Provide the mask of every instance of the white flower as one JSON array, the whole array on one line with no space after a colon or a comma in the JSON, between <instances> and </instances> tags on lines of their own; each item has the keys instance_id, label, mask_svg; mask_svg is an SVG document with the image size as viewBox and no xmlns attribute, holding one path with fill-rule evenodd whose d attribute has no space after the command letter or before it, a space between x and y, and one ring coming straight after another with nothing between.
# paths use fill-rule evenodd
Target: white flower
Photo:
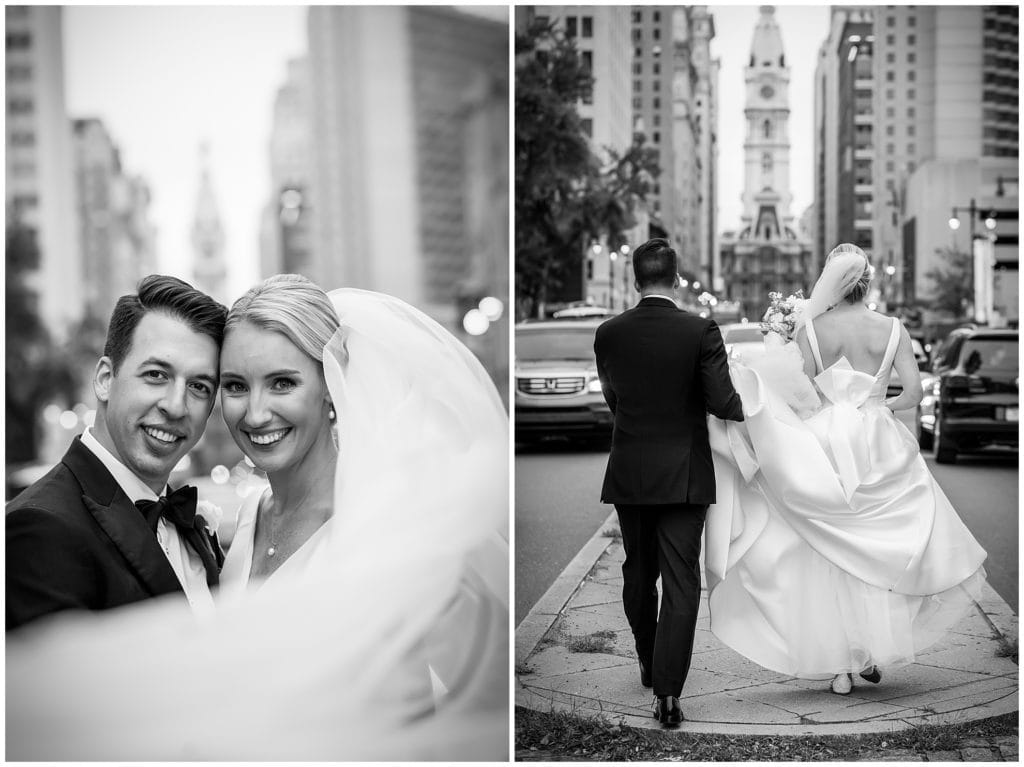
<instances>
[{"instance_id":1,"label":"white flower","mask_svg":"<svg viewBox=\"0 0 1024 767\"><path fill-rule=\"evenodd\" d=\"M216 534L223 517L223 512L220 507L208 501L197 501L196 515L202 517L210 534Z\"/></svg>"},{"instance_id":2,"label":"white flower","mask_svg":"<svg viewBox=\"0 0 1024 767\"><path fill-rule=\"evenodd\" d=\"M783 322L783 315L779 312L774 312L769 320L774 324Z\"/></svg>"}]
</instances>

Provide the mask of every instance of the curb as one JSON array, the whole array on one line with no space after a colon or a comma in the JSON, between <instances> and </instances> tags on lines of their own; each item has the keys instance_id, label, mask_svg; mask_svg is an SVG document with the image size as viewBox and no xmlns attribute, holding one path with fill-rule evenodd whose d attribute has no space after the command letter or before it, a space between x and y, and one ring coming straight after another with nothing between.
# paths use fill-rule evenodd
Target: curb
<instances>
[{"instance_id":1,"label":"curb","mask_svg":"<svg viewBox=\"0 0 1024 767\"><path fill-rule=\"evenodd\" d=\"M532 608L515 630L515 661L517 666L529 657L600 558L614 539L604 535L603 530L618 518L613 510L608 517Z\"/></svg>"}]
</instances>

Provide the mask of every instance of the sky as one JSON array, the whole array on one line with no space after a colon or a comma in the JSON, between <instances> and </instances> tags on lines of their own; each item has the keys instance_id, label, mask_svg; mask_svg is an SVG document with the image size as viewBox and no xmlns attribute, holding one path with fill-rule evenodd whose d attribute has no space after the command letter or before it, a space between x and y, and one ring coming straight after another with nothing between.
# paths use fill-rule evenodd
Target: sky
<instances>
[{"instance_id":1,"label":"sky","mask_svg":"<svg viewBox=\"0 0 1024 767\"><path fill-rule=\"evenodd\" d=\"M163 271L188 279L191 275L192 249L189 236L199 183L199 145L209 142L213 186L225 230L229 301L234 299L258 279L259 213L269 196L269 140L274 96L285 79L287 58L303 54L306 48L305 9L297 6L200 7L66 6L64 24L67 111L71 117L100 117L121 151L122 166L127 173L142 175L152 187L151 218L157 228L158 264Z\"/></svg>"},{"instance_id":2,"label":"sky","mask_svg":"<svg viewBox=\"0 0 1024 767\"><path fill-rule=\"evenodd\" d=\"M720 59L719 94L718 170L720 183L718 199L720 230L735 230L740 224L744 175L743 155L745 90L744 71L749 55L760 6L729 6L715 4L708 6L714 20L715 36L711 42L712 56ZM830 11L828 6L806 5L776 6L775 17L781 33L786 60L790 67L790 186L793 197L791 212L796 222L813 201L813 83L818 51L829 32Z\"/></svg>"}]
</instances>

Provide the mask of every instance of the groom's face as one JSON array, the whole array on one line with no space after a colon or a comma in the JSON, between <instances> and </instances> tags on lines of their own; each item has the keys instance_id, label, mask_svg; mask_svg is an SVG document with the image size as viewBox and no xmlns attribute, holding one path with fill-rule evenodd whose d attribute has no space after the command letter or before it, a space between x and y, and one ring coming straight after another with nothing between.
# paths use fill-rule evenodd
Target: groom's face
<instances>
[{"instance_id":1,"label":"groom's face","mask_svg":"<svg viewBox=\"0 0 1024 767\"><path fill-rule=\"evenodd\" d=\"M95 434L99 441L157 493L162 492L172 469L201 437L215 401L219 350L214 340L208 336L194 331L184 322L165 313L149 312L142 317L133 334L130 349L115 373L110 358L102 357L97 366L94 389L101 404L102 418L97 418Z\"/></svg>"}]
</instances>

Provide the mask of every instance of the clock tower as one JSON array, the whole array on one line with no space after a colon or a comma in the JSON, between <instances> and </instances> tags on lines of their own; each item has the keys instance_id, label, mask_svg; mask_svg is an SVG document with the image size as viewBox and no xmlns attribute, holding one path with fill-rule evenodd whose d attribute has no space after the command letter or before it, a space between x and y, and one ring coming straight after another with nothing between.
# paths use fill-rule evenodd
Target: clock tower
<instances>
[{"instance_id":1,"label":"clock tower","mask_svg":"<svg viewBox=\"0 0 1024 767\"><path fill-rule=\"evenodd\" d=\"M788 105L789 68L786 64L780 31L774 16L774 6L762 6L754 33L748 62L745 68L746 100L745 117L746 129L744 146L745 172L742 221L744 228L752 228L758 238L768 240L784 237L787 226L792 228L789 156Z\"/></svg>"},{"instance_id":2,"label":"clock tower","mask_svg":"<svg viewBox=\"0 0 1024 767\"><path fill-rule=\"evenodd\" d=\"M746 99L744 114L746 128L744 142L745 177L741 223L738 230L724 232L721 239L720 264L727 299L740 305L740 316L756 321L762 316L768 301L768 293L774 291L790 294L799 289L808 290L812 271L810 243L797 229L791 212L789 115L788 98L789 76L780 32L772 6L762 6L744 72Z\"/></svg>"}]
</instances>

